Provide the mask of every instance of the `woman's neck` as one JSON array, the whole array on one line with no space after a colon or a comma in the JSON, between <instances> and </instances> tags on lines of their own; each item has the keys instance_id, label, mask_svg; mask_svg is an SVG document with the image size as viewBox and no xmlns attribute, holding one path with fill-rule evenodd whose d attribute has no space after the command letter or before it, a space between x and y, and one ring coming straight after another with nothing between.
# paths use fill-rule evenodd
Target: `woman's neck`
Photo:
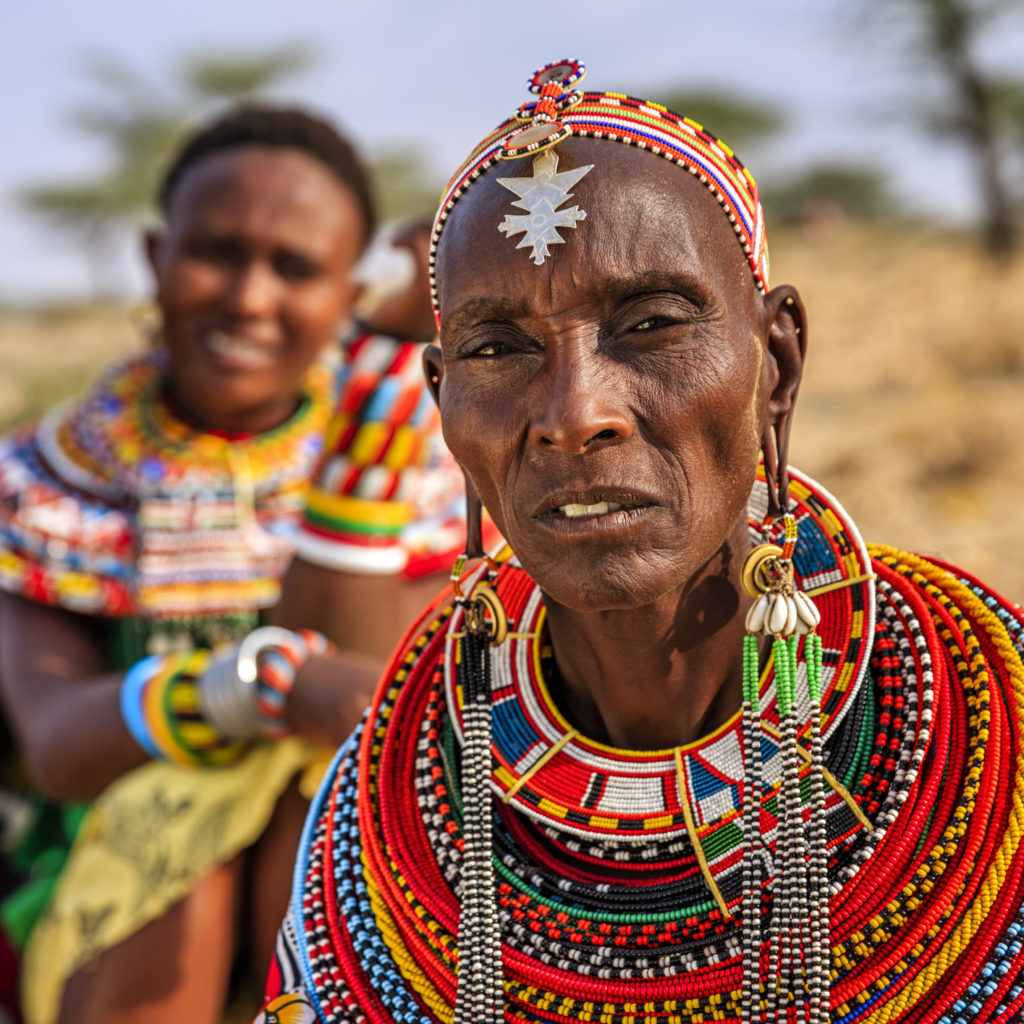
<instances>
[{"instance_id":1,"label":"woman's neck","mask_svg":"<svg viewBox=\"0 0 1024 1024\"><path fill-rule=\"evenodd\" d=\"M197 430L223 437L229 440L242 440L272 431L287 423L295 414L303 402L301 396L277 399L262 405L231 412L222 408L208 409L198 408L194 402L183 401L173 380L168 378L165 384L163 396L168 408L175 417Z\"/></svg>"},{"instance_id":2,"label":"woman's neck","mask_svg":"<svg viewBox=\"0 0 1024 1024\"><path fill-rule=\"evenodd\" d=\"M747 552L746 527L743 523L743 538L731 538L721 550L686 586L640 608L599 612L579 612L546 598L549 628L560 677L552 682L553 698L571 723L589 737L623 749L663 749L687 744L714 730L739 710L742 699L742 642L747 602L739 583L741 559L731 552Z\"/></svg>"}]
</instances>

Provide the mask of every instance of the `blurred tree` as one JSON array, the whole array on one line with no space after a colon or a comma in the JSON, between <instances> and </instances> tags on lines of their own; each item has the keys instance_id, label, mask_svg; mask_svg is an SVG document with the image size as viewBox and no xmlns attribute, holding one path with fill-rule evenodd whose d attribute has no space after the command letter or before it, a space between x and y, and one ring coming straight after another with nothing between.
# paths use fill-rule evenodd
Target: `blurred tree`
<instances>
[{"instance_id":1,"label":"blurred tree","mask_svg":"<svg viewBox=\"0 0 1024 1024\"><path fill-rule=\"evenodd\" d=\"M406 147L379 151L371 161L377 203L383 220L412 220L433 217L438 204L443 182L433 180L428 163L421 154L411 153Z\"/></svg>"},{"instance_id":2,"label":"blurred tree","mask_svg":"<svg viewBox=\"0 0 1024 1024\"><path fill-rule=\"evenodd\" d=\"M918 109L920 120L929 131L966 144L975 163L984 213L983 231L987 248L995 257L1005 257L1015 249L1018 239L1016 200L1009 164L1013 144L1024 148L1024 76L999 74L984 67L978 54L983 38L998 32L1001 20L1008 12L1021 13L1022 0L903 0L902 13L916 33L919 49L947 84L947 100Z\"/></svg>"},{"instance_id":3,"label":"blurred tree","mask_svg":"<svg viewBox=\"0 0 1024 1024\"><path fill-rule=\"evenodd\" d=\"M73 127L96 138L107 152L107 170L93 178L75 183L28 188L21 195L27 207L81 237L88 258L97 295L116 291L116 280L111 280L111 254L122 231L153 213L153 197L167 161L193 123L226 103L259 98L283 78L307 68L312 60L309 50L294 44L258 54L198 54L182 58L169 90L158 86L120 59L110 54L94 54L85 60L85 73L100 93L98 99L70 113Z\"/></svg>"},{"instance_id":4,"label":"blurred tree","mask_svg":"<svg viewBox=\"0 0 1024 1024\"><path fill-rule=\"evenodd\" d=\"M811 221L845 219L867 221L884 219L895 215L895 204L889 190L887 176L877 168L844 164L823 164L813 168L798 178L776 187L763 189L764 206L770 216L785 223L807 223Z\"/></svg>"}]
</instances>

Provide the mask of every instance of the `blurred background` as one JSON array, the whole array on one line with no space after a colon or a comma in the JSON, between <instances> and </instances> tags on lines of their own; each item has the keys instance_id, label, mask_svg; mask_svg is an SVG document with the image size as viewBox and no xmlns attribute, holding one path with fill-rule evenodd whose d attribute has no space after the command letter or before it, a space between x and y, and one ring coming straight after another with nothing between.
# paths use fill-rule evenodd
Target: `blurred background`
<instances>
[{"instance_id":1,"label":"blurred background","mask_svg":"<svg viewBox=\"0 0 1024 1024\"><path fill-rule=\"evenodd\" d=\"M827 485L856 518L867 537L959 561L1018 601L1024 599L1024 443L1024 45L1024 0L746 0L700 5L673 0L593 1L576 7L413 0L254 0L245 6L168 0L40 0L5 7L0 221L0 427L6 429L81 387L105 360L141 346L129 310L147 296L138 235L155 217L148 203L167 154L191 123L242 97L298 102L337 121L376 169L379 198L388 221L430 214L445 179L481 134L526 99L525 79L537 66L567 56L586 60L588 88L624 91L660 101L702 122L734 147L760 181L771 230L773 282L799 286L810 311L809 361L794 433L792 461Z\"/></svg>"}]
</instances>

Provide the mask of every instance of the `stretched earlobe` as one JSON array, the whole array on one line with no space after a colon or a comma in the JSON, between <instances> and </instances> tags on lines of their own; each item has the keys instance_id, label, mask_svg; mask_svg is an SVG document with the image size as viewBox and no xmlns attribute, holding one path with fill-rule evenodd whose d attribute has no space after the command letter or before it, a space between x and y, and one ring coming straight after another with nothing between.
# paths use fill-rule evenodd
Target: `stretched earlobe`
<instances>
[{"instance_id":1,"label":"stretched earlobe","mask_svg":"<svg viewBox=\"0 0 1024 1024\"><path fill-rule=\"evenodd\" d=\"M466 507L466 525L467 537L465 550L467 557L473 558L483 557L485 553L482 535L482 517L483 513L482 502L469 475L462 469L465 485Z\"/></svg>"},{"instance_id":2,"label":"stretched earlobe","mask_svg":"<svg viewBox=\"0 0 1024 1024\"><path fill-rule=\"evenodd\" d=\"M482 502L471 479L461 466L464 482L466 510L466 527L467 535L465 553L468 558L480 558L485 554L482 536L482 521L483 513ZM440 406L440 391L444 373L443 353L439 345L432 343L425 346L422 357L423 370L428 387L436 403Z\"/></svg>"},{"instance_id":3,"label":"stretched earlobe","mask_svg":"<svg viewBox=\"0 0 1024 1024\"><path fill-rule=\"evenodd\" d=\"M778 483L778 459L774 431L771 425L766 424L762 432L761 443L762 456L767 490L767 516L773 519L778 518L781 514Z\"/></svg>"},{"instance_id":4,"label":"stretched earlobe","mask_svg":"<svg viewBox=\"0 0 1024 1024\"><path fill-rule=\"evenodd\" d=\"M767 346L777 368L778 376L768 402L768 417L763 430L761 443L769 494L769 515L778 516L788 510L788 455L792 418L801 379L807 339L806 314L801 298L795 288L784 285L774 289L765 296L766 312L769 318Z\"/></svg>"}]
</instances>

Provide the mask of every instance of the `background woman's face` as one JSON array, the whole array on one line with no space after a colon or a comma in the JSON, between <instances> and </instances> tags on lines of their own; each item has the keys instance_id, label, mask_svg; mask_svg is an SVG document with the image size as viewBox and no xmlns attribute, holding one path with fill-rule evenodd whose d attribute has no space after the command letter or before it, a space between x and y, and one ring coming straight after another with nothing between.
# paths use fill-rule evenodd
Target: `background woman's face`
<instances>
[{"instance_id":1,"label":"background woman's face","mask_svg":"<svg viewBox=\"0 0 1024 1024\"><path fill-rule=\"evenodd\" d=\"M768 328L764 304L727 219L706 188L667 160L617 143L573 139L558 146L559 171L593 163L565 206L579 204L587 216L539 266L497 230L515 197L493 179L531 175L531 159L503 165L472 187L455 209L443 234L438 264L444 370L439 397L446 440L524 566L552 598L571 607L592 610L639 606L686 584L723 546L744 519L770 396L780 374L765 344Z\"/></svg>"},{"instance_id":2,"label":"background woman's face","mask_svg":"<svg viewBox=\"0 0 1024 1024\"><path fill-rule=\"evenodd\" d=\"M172 389L181 409L206 427L253 431L270 429L291 414L303 375L348 313L355 290L348 275L359 254L364 225L356 199L323 165L300 151L245 145L212 154L188 168L172 195L165 232L151 243L150 254L163 321L163 342L170 355Z\"/></svg>"}]
</instances>

